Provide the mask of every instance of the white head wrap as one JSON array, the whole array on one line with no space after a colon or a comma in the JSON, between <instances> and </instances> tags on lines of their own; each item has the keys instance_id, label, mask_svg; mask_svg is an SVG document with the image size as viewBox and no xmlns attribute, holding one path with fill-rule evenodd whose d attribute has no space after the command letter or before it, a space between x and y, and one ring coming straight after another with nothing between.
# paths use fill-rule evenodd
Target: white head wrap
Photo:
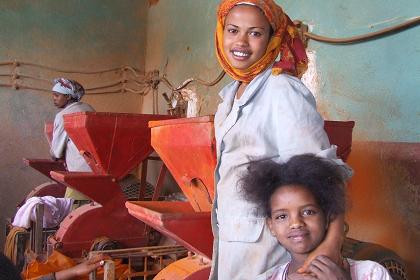
<instances>
[{"instance_id":1,"label":"white head wrap","mask_svg":"<svg viewBox=\"0 0 420 280\"><path fill-rule=\"evenodd\" d=\"M70 95L71 97L77 101L80 101L83 96L85 93L83 86L76 81L68 79L62 78L58 78L53 81L54 85L52 89L52 91L62 94L66 95Z\"/></svg>"}]
</instances>

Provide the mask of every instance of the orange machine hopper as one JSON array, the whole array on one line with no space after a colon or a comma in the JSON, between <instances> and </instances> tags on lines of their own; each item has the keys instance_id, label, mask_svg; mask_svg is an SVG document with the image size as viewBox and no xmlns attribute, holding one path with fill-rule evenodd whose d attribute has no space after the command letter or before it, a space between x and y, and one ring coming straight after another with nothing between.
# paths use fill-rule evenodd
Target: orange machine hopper
<instances>
[{"instance_id":1,"label":"orange machine hopper","mask_svg":"<svg viewBox=\"0 0 420 280\"><path fill-rule=\"evenodd\" d=\"M79 113L75 113L64 116L64 127L68 134L85 158L95 174L108 174L118 180L124 177L132 169L147 157L153 150L150 144L150 130L148 127L148 121L166 119L170 118L170 116L162 115L136 114L116 113L94 112L83 112Z\"/></svg>"}]
</instances>

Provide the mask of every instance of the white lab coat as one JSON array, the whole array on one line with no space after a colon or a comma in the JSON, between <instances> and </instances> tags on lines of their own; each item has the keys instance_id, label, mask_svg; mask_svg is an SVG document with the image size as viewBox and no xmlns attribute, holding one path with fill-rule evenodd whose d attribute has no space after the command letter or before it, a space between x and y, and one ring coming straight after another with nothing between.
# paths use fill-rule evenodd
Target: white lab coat
<instances>
[{"instance_id":1,"label":"white lab coat","mask_svg":"<svg viewBox=\"0 0 420 280\"><path fill-rule=\"evenodd\" d=\"M69 137L67 133L64 129L64 120L63 116L67 114L79 112L88 112L95 111L90 105L82 102L74 102L65 107L65 108L56 114L54 122L53 135L51 145L50 153L52 157L57 158L61 158L65 157L66 166L68 171L91 172L91 169L83 157L79 152L76 146L73 142ZM65 197L72 198L78 200L87 200L88 198L81 193L71 189L67 188Z\"/></svg>"}]
</instances>

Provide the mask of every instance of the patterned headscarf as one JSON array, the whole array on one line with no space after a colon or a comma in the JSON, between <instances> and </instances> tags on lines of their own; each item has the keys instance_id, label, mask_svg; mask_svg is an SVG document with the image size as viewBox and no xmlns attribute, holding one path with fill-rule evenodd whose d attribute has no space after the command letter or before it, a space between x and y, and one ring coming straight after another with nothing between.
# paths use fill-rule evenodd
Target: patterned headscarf
<instances>
[{"instance_id":1,"label":"patterned headscarf","mask_svg":"<svg viewBox=\"0 0 420 280\"><path fill-rule=\"evenodd\" d=\"M75 100L79 102L85 93L83 86L76 81L68 79L62 78L57 78L53 80L54 87L53 85L52 91L62 94L67 95L69 95Z\"/></svg>"},{"instance_id":2,"label":"patterned headscarf","mask_svg":"<svg viewBox=\"0 0 420 280\"><path fill-rule=\"evenodd\" d=\"M233 79L248 83L256 76L262 72L274 62L272 73L274 75L278 75L283 72L290 74L294 76L301 77L307 68L308 61L303 43L300 39L296 27L287 15L283 12L282 8L275 3L274 0L222 0L219 6L217 16L216 39L216 54L219 62L223 68ZM223 35L225 20L230 10L237 5L252 5L261 9L273 29L273 33L268 44L266 52L260 59L248 68L243 70L237 69L231 66L223 50Z\"/></svg>"}]
</instances>

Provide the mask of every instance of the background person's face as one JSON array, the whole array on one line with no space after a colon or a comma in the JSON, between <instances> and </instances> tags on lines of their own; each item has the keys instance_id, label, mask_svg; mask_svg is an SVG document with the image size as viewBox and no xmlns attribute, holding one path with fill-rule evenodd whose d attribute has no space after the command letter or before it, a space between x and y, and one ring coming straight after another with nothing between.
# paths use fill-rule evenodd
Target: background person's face
<instances>
[{"instance_id":1,"label":"background person's face","mask_svg":"<svg viewBox=\"0 0 420 280\"><path fill-rule=\"evenodd\" d=\"M61 93L52 92L52 96L54 105L58 108L64 108L68 102L70 98L69 95L59 94Z\"/></svg>"},{"instance_id":2,"label":"background person's face","mask_svg":"<svg viewBox=\"0 0 420 280\"><path fill-rule=\"evenodd\" d=\"M231 9L226 18L223 37L223 50L225 55L232 67L243 70L248 68L260 59L264 55L267 48L270 37L270 24L260 9L256 7L248 5L238 5Z\"/></svg>"}]
</instances>

